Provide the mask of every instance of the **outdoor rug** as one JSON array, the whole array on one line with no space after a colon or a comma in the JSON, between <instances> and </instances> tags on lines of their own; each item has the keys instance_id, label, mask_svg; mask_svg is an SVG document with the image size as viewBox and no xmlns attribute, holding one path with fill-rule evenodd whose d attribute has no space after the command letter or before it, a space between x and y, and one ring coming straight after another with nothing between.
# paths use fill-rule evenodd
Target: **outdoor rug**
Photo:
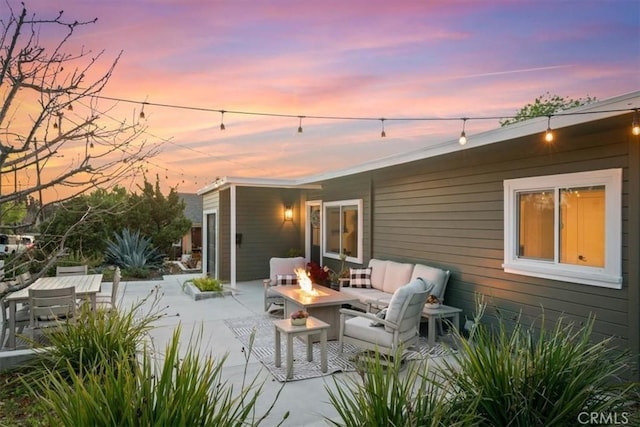
<instances>
[{"instance_id":1,"label":"outdoor rug","mask_svg":"<svg viewBox=\"0 0 640 427\"><path fill-rule=\"evenodd\" d=\"M327 373L322 373L320 366L320 343L313 343L313 361L309 362L306 359L306 344L298 339L294 339L294 351L293 378L286 380L286 340L282 339L281 346L282 363L280 367L275 367L275 335L273 323L278 318L267 315L256 316L228 319L224 321L240 342L248 349L250 344L250 338L254 330L256 331L252 349L253 356L257 358L277 380L281 382L308 379L332 374L338 372L354 372L356 368L352 361L361 350L353 345L345 343L344 348L344 353L340 353L338 341L327 341L327 354L328 368ZM427 346L426 338L421 338L418 345L407 352L406 360L414 360L432 358L449 354L452 350L446 346L439 343L432 347Z\"/></svg>"}]
</instances>

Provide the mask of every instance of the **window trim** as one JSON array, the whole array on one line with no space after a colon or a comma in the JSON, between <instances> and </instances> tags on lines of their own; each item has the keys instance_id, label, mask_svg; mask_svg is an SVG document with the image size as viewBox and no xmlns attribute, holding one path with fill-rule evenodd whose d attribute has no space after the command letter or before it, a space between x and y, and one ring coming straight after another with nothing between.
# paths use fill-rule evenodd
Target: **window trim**
<instances>
[{"instance_id":1,"label":"window trim","mask_svg":"<svg viewBox=\"0 0 640 427\"><path fill-rule=\"evenodd\" d=\"M622 168L611 169L523 178L504 180L504 258L503 269L507 273L536 277L615 289L622 289ZM558 208L559 198L555 197L554 222L554 261L519 258L517 250L517 230L518 224L517 193L527 191L552 190L557 193L561 188L595 186L605 185L605 267L578 266L558 263Z\"/></svg>"},{"instance_id":2,"label":"window trim","mask_svg":"<svg viewBox=\"0 0 640 427\"><path fill-rule=\"evenodd\" d=\"M363 233L364 229L363 214L363 199L352 199L348 200L344 200L327 202L323 202L322 207L322 235L323 257L339 260L341 254L327 251L328 246L326 240L328 227L326 222L328 217L327 212L327 208L336 207L353 206L357 206L358 222L357 226L358 232L357 249L358 257L349 256L345 257L347 262L362 264L363 260Z\"/></svg>"}]
</instances>

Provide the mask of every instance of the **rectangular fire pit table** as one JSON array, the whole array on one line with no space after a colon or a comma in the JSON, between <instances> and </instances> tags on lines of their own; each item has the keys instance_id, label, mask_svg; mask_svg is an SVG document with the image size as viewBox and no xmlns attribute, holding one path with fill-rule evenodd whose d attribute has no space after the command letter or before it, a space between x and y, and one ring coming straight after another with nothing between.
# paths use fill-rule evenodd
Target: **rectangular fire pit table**
<instances>
[{"instance_id":1,"label":"rectangular fire pit table","mask_svg":"<svg viewBox=\"0 0 640 427\"><path fill-rule=\"evenodd\" d=\"M293 376L293 338L297 336L301 337L313 335L320 335L321 372L327 373L327 330L330 328L328 324L311 316L307 318L306 326L292 326L289 318L274 321L275 331L275 367L281 367L281 334L285 335L286 343L286 378L290 380ZM313 340L309 338L307 341L307 361L313 361Z\"/></svg>"},{"instance_id":2,"label":"rectangular fire pit table","mask_svg":"<svg viewBox=\"0 0 640 427\"><path fill-rule=\"evenodd\" d=\"M310 295L298 287L291 285L283 285L270 288L284 298L284 319L288 319L290 314L298 310L306 310L310 315L330 325L326 337L330 340L336 340L339 336L339 327L340 315L339 311L343 304L350 304L358 301L357 298L352 297L326 287L316 286L314 288L318 295Z\"/></svg>"}]
</instances>

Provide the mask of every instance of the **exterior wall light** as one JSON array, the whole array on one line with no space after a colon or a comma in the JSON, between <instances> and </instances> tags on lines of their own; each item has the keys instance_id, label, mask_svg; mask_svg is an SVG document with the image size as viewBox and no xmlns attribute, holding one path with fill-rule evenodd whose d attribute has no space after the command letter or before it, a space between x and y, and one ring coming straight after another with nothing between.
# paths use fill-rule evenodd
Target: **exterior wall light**
<instances>
[{"instance_id":1,"label":"exterior wall light","mask_svg":"<svg viewBox=\"0 0 640 427\"><path fill-rule=\"evenodd\" d=\"M284 210L284 221L293 221L293 209L291 205L285 205Z\"/></svg>"}]
</instances>

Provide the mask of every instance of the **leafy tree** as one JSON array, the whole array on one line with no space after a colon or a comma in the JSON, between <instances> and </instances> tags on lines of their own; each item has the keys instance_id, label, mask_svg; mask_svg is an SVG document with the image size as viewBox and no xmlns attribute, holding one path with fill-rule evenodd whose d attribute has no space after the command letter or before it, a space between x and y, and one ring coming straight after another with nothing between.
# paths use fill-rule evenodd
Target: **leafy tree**
<instances>
[{"instance_id":1,"label":"leafy tree","mask_svg":"<svg viewBox=\"0 0 640 427\"><path fill-rule=\"evenodd\" d=\"M537 117L545 117L566 109L577 107L583 105L596 101L595 97L588 96L585 98L572 99L568 97L562 97L558 95L552 95L549 92L536 98L533 103L527 104L518 111L514 118L505 119L500 121L501 126L505 126Z\"/></svg>"},{"instance_id":2,"label":"leafy tree","mask_svg":"<svg viewBox=\"0 0 640 427\"><path fill-rule=\"evenodd\" d=\"M26 216L27 212L27 205L25 201L16 200L0 205L0 221L5 224L9 224L13 225L22 223Z\"/></svg>"},{"instance_id":3,"label":"leafy tree","mask_svg":"<svg viewBox=\"0 0 640 427\"><path fill-rule=\"evenodd\" d=\"M81 195L63 202L50 212L48 220L41 224L42 235L40 240L46 244L55 240L66 232L69 227L74 224L90 209L100 210L103 214L88 219L74 229L67 238L66 246L70 249L88 257L101 257L107 246L107 242L115 232L119 232L123 227L121 219L129 209L129 195L124 187L116 186L109 191L104 189L98 189L89 194Z\"/></svg>"},{"instance_id":4,"label":"leafy tree","mask_svg":"<svg viewBox=\"0 0 640 427\"><path fill-rule=\"evenodd\" d=\"M159 176L156 176L155 186L147 181L146 177L140 194L135 193L130 196L130 208L124 221L129 228L140 231L142 235L150 237L155 247L165 254L170 253L172 243L176 242L191 229L191 221L184 216L185 203L179 197L176 188L171 188L169 194L165 197L160 188Z\"/></svg>"}]
</instances>

